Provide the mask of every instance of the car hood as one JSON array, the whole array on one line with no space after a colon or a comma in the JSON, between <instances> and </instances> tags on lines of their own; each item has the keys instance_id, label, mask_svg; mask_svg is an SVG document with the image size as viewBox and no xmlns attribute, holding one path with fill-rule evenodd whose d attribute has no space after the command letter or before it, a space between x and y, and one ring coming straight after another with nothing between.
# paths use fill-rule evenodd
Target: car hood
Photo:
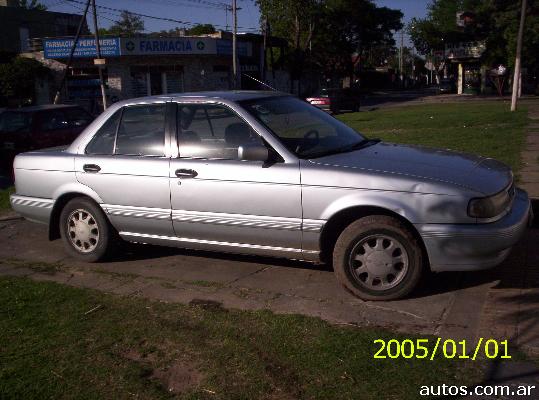
<instances>
[{"instance_id":1,"label":"car hood","mask_svg":"<svg viewBox=\"0 0 539 400\"><path fill-rule=\"evenodd\" d=\"M427 181L456 186L488 195L496 193L508 186L513 178L510 168L504 164L493 159L447 150L408 145L401 145L389 143L378 143L356 151L332 155L309 160L311 163L345 169L355 169L367 173L391 175L421 181Z\"/></svg>"}]
</instances>

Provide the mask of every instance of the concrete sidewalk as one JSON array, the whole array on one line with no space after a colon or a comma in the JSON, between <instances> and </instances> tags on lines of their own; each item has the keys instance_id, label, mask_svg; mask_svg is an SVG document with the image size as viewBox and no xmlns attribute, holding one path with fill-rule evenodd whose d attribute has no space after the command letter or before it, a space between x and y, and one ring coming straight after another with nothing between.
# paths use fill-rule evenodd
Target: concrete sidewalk
<instances>
[{"instance_id":1,"label":"concrete sidewalk","mask_svg":"<svg viewBox=\"0 0 539 400\"><path fill-rule=\"evenodd\" d=\"M526 102L531 122L527 128L525 147L521 155L523 166L519 174L519 186L526 190L532 199L535 215L535 229L530 230L521 244L512 254L513 265L505 264L496 270L489 273L495 284L488 291L485 306L482 312L478 336L488 338L507 339L511 345L518 347L539 357L539 228L539 212L538 208L539 202L539 100Z\"/></svg>"},{"instance_id":2,"label":"concrete sidewalk","mask_svg":"<svg viewBox=\"0 0 539 400\"><path fill-rule=\"evenodd\" d=\"M110 262L93 264L77 262L66 257L60 241L48 242L46 227L21 220L0 221L0 275L22 275L38 280L45 280L132 296L141 296L164 301L187 303L194 301L217 301L225 307L243 309L268 309L281 313L298 313L318 317L339 324L383 327L407 332L438 335L453 324L448 318L458 297L462 297L468 291L476 291L484 282L469 288L459 287L462 274L441 274L430 276L422 289L412 298L400 301L380 303L362 301L352 296L338 285L330 268L294 261L218 254L156 247L145 245L126 245L120 257ZM461 331L473 330L479 311L472 317L470 326L464 321L459 322Z\"/></svg>"}]
</instances>

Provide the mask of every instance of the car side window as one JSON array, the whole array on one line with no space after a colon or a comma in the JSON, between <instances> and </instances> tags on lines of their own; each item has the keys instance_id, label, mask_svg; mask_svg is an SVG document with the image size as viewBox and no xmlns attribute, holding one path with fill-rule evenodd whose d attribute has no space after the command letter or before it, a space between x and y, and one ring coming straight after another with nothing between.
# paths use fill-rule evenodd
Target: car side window
<instances>
[{"instance_id":1,"label":"car side window","mask_svg":"<svg viewBox=\"0 0 539 400\"><path fill-rule=\"evenodd\" d=\"M224 159L238 160L238 146L252 144L262 144L262 140L250 126L231 110L226 107L218 105L188 104L178 104L178 135L179 153L181 158Z\"/></svg>"},{"instance_id":2,"label":"car side window","mask_svg":"<svg viewBox=\"0 0 539 400\"><path fill-rule=\"evenodd\" d=\"M44 132L65 129L70 128L69 123L63 111L57 110L52 110L41 113L39 117L38 130Z\"/></svg>"},{"instance_id":3,"label":"car side window","mask_svg":"<svg viewBox=\"0 0 539 400\"><path fill-rule=\"evenodd\" d=\"M119 122L123 111L120 109L109 118L94 135L93 137L86 147L85 153L91 155L109 155L113 154L115 137Z\"/></svg>"},{"instance_id":4,"label":"car side window","mask_svg":"<svg viewBox=\"0 0 539 400\"><path fill-rule=\"evenodd\" d=\"M80 108L75 107L73 108L69 108L65 109L65 113L67 117L68 124L72 127L84 127L88 125L93 119L91 115L84 110Z\"/></svg>"},{"instance_id":5,"label":"car side window","mask_svg":"<svg viewBox=\"0 0 539 400\"><path fill-rule=\"evenodd\" d=\"M114 154L127 155L150 156L164 156L165 134L165 104L153 104L151 105L145 105L129 106L124 108L118 129Z\"/></svg>"}]
</instances>

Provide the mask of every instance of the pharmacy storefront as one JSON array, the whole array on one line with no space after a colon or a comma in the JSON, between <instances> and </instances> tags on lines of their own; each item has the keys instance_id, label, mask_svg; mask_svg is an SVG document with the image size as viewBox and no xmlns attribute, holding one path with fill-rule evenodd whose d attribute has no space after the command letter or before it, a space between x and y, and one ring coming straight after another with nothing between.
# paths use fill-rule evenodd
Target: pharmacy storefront
<instances>
[{"instance_id":1,"label":"pharmacy storefront","mask_svg":"<svg viewBox=\"0 0 539 400\"><path fill-rule=\"evenodd\" d=\"M106 90L109 103L128 98L200 90L229 90L232 84L232 45L231 40L215 37L138 37L126 38L115 37L100 39L102 66L107 86ZM100 97L98 66L94 65L97 55L94 38L80 38L75 49L73 62L68 74L65 96L67 100L80 103L89 102L98 102ZM66 64L73 44L73 39L49 38L43 40L43 59ZM259 65L260 59L257 48L250 42L238 41L238 55L241 63Z\"/></svg>"}]
</instances>

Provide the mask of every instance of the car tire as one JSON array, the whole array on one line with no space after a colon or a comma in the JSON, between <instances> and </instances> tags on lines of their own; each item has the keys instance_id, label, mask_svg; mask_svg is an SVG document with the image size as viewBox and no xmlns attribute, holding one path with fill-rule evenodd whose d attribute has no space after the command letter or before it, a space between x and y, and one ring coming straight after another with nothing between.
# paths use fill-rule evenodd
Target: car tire
<instances>
[{"instance_id":1,"label":"car tire","mask_svg":"<svg viewBox=\"0 0 539 400\"><path fill-rule=\"evenodd\" d=\"M423 270L423 253L419 242L403 223L392 217L381 215L374 215L361 218L351 224L341 233L336 242L333 255L333 266L337 280L352 294L364 300L378 300L383 301L399 299L409 294L417 285L420 280Z\"/></svg>"},{"instance_id":2,"label":"car tire","mask_svg":"<svg viewBox=\"0 0 539 400\"><path fill-rule=\"evenodd\" d=\"M115 233L114 229L101 209L98 205L88 198L79 197L71 200L65 205L61 212L59 220L61 237L65 248L68 254L79 260L87 262L96 262L102 260L109 253L114 241Z\"/></svg>"}]
</instances>

